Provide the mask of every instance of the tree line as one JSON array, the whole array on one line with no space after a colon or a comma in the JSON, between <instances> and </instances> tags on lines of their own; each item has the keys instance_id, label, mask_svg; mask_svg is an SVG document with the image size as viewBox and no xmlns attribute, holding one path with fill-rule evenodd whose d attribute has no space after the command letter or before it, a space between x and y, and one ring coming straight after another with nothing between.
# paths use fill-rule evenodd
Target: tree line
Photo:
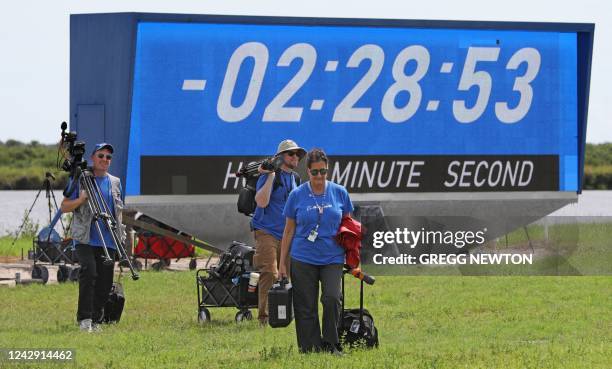
<instances>
[{"instance_id":1,"label":"tree line","mask_svg":"<svg viewBox=\"0 0 612 369\"><path fill-rule=\"evenodd\" d=\"M55 175L56 179L53 183L55 189L63 189L67 182L67 174L57 169L58 154L57 145L42 144L36 141L25 143L10 139L5 142L0 141L0 190L35 190L41 188L46 172L50 172ZM612 142L602 144L587 144L586 149L584 184L584 189L608 189L612 189Z\"/></svg>"},{"instance_id":2,"label":"tree line","mask_svg":"<svg viewBox=\"0 0 612 369\"><path fill-rule=\"evenodd\" d=\"M10 139L5 142L0 142L0 190L34 190L42 187L46 172L52 173L57 179L52 182L54 189L63 189L67 183L67 174L57 169L57 145L50 145L42 144L37 141L32 141L28 143L23 143L19 141Z\"/></svg>"}]
</instances>

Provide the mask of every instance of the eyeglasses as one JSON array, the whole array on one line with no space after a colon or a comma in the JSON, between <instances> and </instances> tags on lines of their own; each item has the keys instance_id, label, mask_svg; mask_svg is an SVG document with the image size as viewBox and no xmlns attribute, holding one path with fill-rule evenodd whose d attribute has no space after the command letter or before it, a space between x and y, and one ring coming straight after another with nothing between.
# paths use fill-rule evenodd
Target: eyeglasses
<instances>
[{"instance_id":1,"label":"eyeglasses","mask_svg":"<svg viewBox=\"0 0 612 369\"><path fill-rule=\"evenodd\" d=\"M285 153L287 154L287 155L291 157L296 156L294 155L298 155L298 152L296 151L289 151Z\"/></svg>"},{"instance_id":2,"label":"eyeglasses","mask_svg":"<svg viewBox=\"0 0 612 369\"><path fill-rule=\"evenodd\" d=\"M328 170L327 168L323 168L319 169L314 169L310 170L310 174L313 176L317 176L320 172L321 175L326 175L326 174Z\"/></svg>"},{"instance_id":3,"label":"eyeglasses","mask_svg":"<svg viewBox=\"0 0 612 369\"><path fill-rule=\"evenodd\" d=\"M100 159L104 158L105 156L107 160L111 160L112 159L112 155L108 154L104 155L106 154L99 153L101 154L97 154L97 157Z\"/></svg>"}]
</instances>

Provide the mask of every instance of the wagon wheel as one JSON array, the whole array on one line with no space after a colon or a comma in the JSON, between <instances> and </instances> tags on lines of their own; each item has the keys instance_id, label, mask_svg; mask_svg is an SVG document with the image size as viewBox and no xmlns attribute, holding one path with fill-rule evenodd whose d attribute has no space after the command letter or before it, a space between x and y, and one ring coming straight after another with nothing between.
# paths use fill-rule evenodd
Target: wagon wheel
<instances>
[{"instance_id":1,"label":"wagon wheel","mask_svg":"<svg viewBox=\"0 0 612 369\"><path fill-rule=\"evenodd\" d=\"M134 259L133 258L132 263L133 266L136 271L141 271L143 267L143 263L140 261L136 259Z\"/></svg>"},{"instance_id":2,"label":"wagon wheel","mask_svg":"<svg viewBox=\"0 0 612 369\"><path fill-rule=\"evenodd\" d=\"M253 316L250 310L245 310L247 311L240 311L236 313L235 319L236 323L239 323L246 320L247 321L249 321L253 319Z\"/></svg>"},{"instance_id":3,"label":"wagon wheel","mask_svg":"<svg viewBox=\"0 0 612 369\"><path fill-rule=\"evenodd\" d=\"M49 274L48 270L45 266L39 265L34 265L32 271L32 278L35 279L42 279L44 285L47 283L49 278Z\"/></svg>"},{"instance_id":4,"label":"wagon wheel","mask_svg":"<svg viewBox=\"0 0 612 369\"><path fill-rule=\"evenodd\" d=\"M198 317L198 323L203 324L211 321L211 316L209 310L206 308L201 307L199 308Z\"/></svg>"},{"instance_id":5,"label":"wagon wheel","mask_svg":"<svg viewBox=\"0 0 612 369\"><path fill-rule=\"evenodd\" d=\"M69 276L69 280L73 282L74 282L78 281L80 272L80 266L72 269Z\"/></svg>"},{"instance_id":6,"label":"wagon wheel","mask_svg":"<svg viewBox=\"0 0 612 369\"><path fill-rule=\"evenodd\" d=\"M66 282L69 278L71 272L71 268L65 265L60 265L57 271L57 279L58 283L62 283Z\"/></svg>"},{"instance_id":7,"label":"wagon wheel","mask_svg":"<svg viewBox=\"0 0 612 369\"><path fill-rule=\"evenodd\" d=\"M130 259L132 266L133 267L135 271L141 271L143 266L142 262L141 262L135 258ZM124 259L119 262L119 266L125 268L129 268L129 264L127 260Z\"/></svg>"},{"instance_id":8,"label":"wagon wheel","mask_svg":"<svg viewBox=\"0 0 612 369\"><path fill-rule=\"evenodd\" d=\"M40 279L41 277L41 270L39 265L35 264L34 264L32 268L31 275L32 278L35 279Z\"/></svg>"}]
</instances>

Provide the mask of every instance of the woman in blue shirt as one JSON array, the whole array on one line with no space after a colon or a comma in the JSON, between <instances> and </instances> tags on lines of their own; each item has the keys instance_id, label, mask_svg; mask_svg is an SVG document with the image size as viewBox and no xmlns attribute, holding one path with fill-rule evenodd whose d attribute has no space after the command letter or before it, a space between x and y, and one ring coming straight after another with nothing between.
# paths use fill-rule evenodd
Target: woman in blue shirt
<instances>
[{"instance_id":1,"label":"woman in blue shirt","mask_svg":"<svg viewBox=\"0 0 612 369\"><path fill-rule=\"evenodd\" d=\"M286 277L290 268L293 287L293 301L298 345L301 352L326 350L336 354L340 353L337 327L341 312L341 282L345 253L343 248L334 240L340 226L342 217L350 215L353 209L347 190L342 186L326 180L328 168L328 158L321 149L313 149L307 155L307 163L309 180L292 191L287 200L284 210L286 221L281 246L279 277ZM323 307L322 337L318 314L318 303L319 283L322 290L321 300Z\"/></svg>"}]
</instances>

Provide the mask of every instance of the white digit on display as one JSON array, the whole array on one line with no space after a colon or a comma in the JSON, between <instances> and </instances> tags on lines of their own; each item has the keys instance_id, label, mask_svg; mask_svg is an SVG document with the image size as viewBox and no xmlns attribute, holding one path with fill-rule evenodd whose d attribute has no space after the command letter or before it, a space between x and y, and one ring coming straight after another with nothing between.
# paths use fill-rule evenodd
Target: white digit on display
<instances>
[{"instance_id":1,"label":"white digit on display","mask_svg":"<svg viewBox=\"0 0 612 369\"><path fill-rule=\"evenodd\" d=\"M541 57L539 51L533 48L524 48L519 50L512 56L505 69L512 70L516 70L522 63L527 62L527 70L524 75L515 79L513 90L520 92L520 99L518 104L514 109L510 109L507 102L496 102L495 107L496 115L501 122L509 124L515 123L523 119L528 112L532 102L533 94L533 90L530 84L535 78L539 71L541 63Z\"/></svg>"},{"instance_id":2,"label":"white digit on display","mask_svg":"<svg viewBox=\"0 0 612 369\"><path fill-rule=\"evenodd\" d=\"M371 63L370 67L366 73L354 87L345 97L336 108L332 120L334 122L368 122L371 112L371 108L357 107L353 107L357 102L374 83L377 79L384 65L384 52L380 46L373 44L366 44L357 49L351 56L348 61L346 66L349 68L357 68L364 60L369 59Z\"/></svg>"},{"instance_id":3,"label":"white digit on display","mask_svg":"<svg viewBox=\"0 0 612 369\"><path fill-rule=\"evenodd\" d=\"M472 108L467 108L465 100L453 100L453 112L455 119L461 123L471 123L478 119L485 111L491 93L492 85L492 80L490 74L485 71L475 71L476 65L479 61L487 61L492 62L497 61L500 50L499 48L483 47L469 47L458 88L459 91L467 91L473 86L478 86L479 90L476 102Z\"/></svg>"},{"instance_id":4,"label":"white digit on display","mask_svg":"<svg viewBox=\"0 0 612 369\"><path fill-rule=\"evenodd\" d=\"M258 99L267 65L269 56L267 47L263 44L258 42L249 42L243 44L236 49L230 58L219 96L217 107L217 112L220 118L227 122L238 122L249 116L255 107ZM232 105L231 101L234 91L239 71L245 59L250 57L254 59L254 66L245 97L241 105L236 107Z\"/></svg>"},{"instance_id":5,"label":"white digit on display","mask_svg":"<svg viewBox=\"0 0 612 369\"><path fill-rule=\"evenodd\" d=\"M304 84L310 76L315 66L317 55L315 48L311 45L306 43L299 43L291 46L283 52L276 66L288 67L294 59L298 58L302 59L302 66L292 79L288 83L276 96L265 109L263 117L263 121L274 122L280 121L295 122L299 122L303 111L303 107L286 107L285 105L289 100Z\"/></svg>"},{"instance_id":6,"label":"white digit on display","mask_svg":"<svg viewBox=\"0 0 612 369\"><path fill-rule=\"evenodd\" d=\"M419 82L426 74L430 63L430 55L428 51L425 47L418 45L413 45L402 50L395 59L392 69L392 73L395 83L391 85L384 95L381 106L382 115L388 121L392 123L399 123L404 122L411 118L418 110L422 97L422 91ZM395 102L396 97L402 91L407 91L410 95L408 102L405 106L400 108L396 107ZM407 63L412 60L416 61L417 65L413 75L406 75L404 70Z\"/></svg>"}]
</instances>

